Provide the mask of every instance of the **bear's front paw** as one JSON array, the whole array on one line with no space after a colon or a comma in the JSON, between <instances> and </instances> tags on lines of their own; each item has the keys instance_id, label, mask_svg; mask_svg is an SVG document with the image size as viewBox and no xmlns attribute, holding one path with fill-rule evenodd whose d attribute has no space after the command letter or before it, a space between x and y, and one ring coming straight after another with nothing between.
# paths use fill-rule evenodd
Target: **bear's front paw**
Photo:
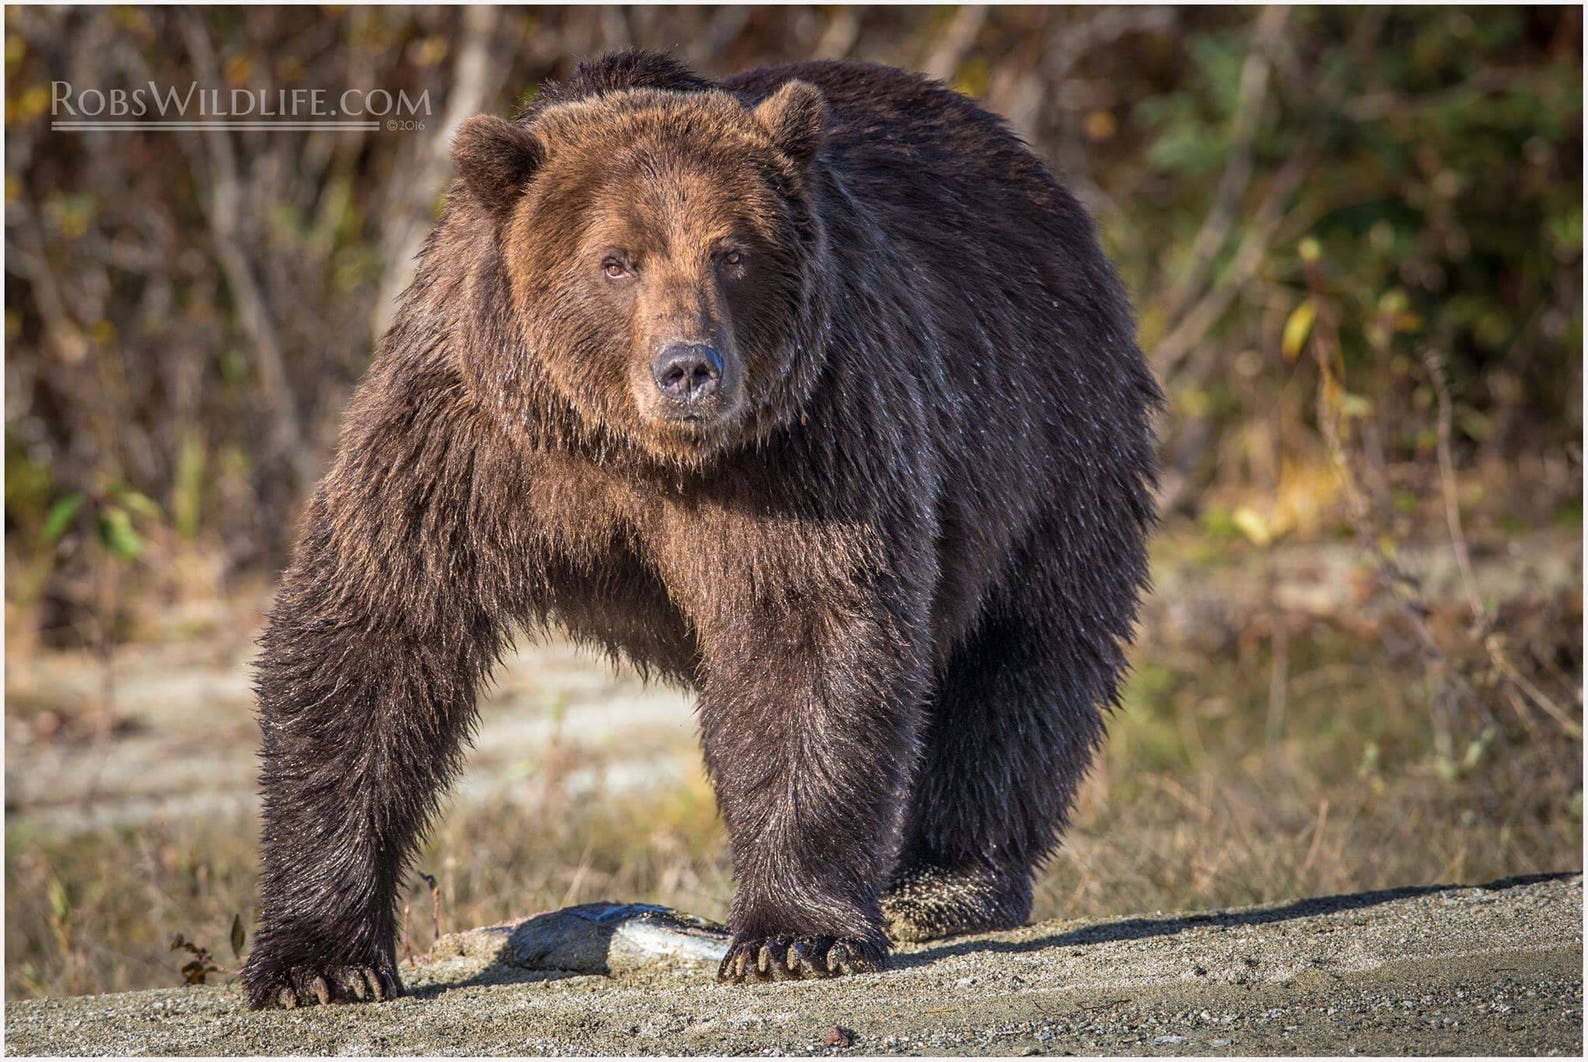
<instances>
[{"instance_id":1,"label":"bear's front paw","mask_svg":"<svg viewBox=\"0 0 1588 1062\"><path fill-rule=\"evenodd\" d=\"M887 966L886 948L861 940L828 936L810 935L752 938L732 943L719 969L717 981L726 983L759 982L828 978L837 976L880 971Z\"/></svg>"},{"instance_id":2,"label":"bear's front paw","mask_svg":"<svg viewBox=\"0 0 1588 1062\"><path fill-rule=\"evenodd\" d=\"M273 970L251 969L244 974L251 1009L286 1009L323 1004L392 1000L402 995L404 988L395 968L381 964L354 964L350 965L302 965Z\"/></svg>"}]
</instances>

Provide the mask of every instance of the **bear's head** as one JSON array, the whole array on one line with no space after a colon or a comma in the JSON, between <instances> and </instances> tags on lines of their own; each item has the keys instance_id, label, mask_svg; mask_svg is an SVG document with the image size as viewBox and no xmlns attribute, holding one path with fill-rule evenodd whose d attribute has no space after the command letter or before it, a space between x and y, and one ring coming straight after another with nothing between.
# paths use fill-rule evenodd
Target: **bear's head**
<instances>
[{"instance_id":1,"label":"bear's head","mask_svg":"<svg viewBox=\"0 0 1588 1062\"><path fill-rule=\"evenodd\" d=\"M645 87L599 93L533 110L517 123L480 115L463 123L452 152L467 194L494 233L511 321L503 327L511 347L489 385L526 394L498 397L498 407L530 399L558 401L596 435L628 439L656 457L694 465L731 446L746 444L791 415L812 385L824 317L817 291L826 239L811 200L816 161L823 142L826 110L821 92L809 83L790 81L753 106L723 89L674 91Z\"/></svg>"}]
</instances>

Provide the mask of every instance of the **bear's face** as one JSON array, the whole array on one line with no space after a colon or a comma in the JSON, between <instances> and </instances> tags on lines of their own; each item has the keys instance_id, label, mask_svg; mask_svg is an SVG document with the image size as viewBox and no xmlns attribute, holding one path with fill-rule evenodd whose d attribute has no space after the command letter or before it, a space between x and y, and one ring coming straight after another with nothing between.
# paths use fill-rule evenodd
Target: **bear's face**
<instances>
[{"instance_id":1,"label":"bear's face","mask_svg":"<svg viewBox=\"0 0 1588 1062\"><path fill-rule=\"evenodd\" d=\"M819 235L806 199L810 167L821 143L825 107L816 89L794 81L752 110L728 93L636 90L555 105L525 127L483 117L467 122L453 151L470 192L497 224L520 352L580 417L625 435L660 456L692 462L755 433L797 392L810 286Z\"/></svg>"}]
</instances>

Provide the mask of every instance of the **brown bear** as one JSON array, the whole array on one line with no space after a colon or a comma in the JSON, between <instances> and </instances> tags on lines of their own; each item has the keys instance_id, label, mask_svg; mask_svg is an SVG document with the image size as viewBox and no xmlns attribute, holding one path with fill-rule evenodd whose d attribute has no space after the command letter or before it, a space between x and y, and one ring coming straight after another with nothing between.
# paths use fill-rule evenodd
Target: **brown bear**
<instances>
[{"instance_id":1,"label":"brown bear","mask_svg":"<svg viewBox=\"0 0 1588 1062\"><path fill-rule=\"evenodd\" d=\"M550 86L512 122L476 116L455 137L459 182L346 417L337 457L305 510L299 542L266 627L257 674L263 736L261 925L243 977L254 1008L384 998L401 992L392 939L399 883L474 726L476 689L516 630L555 628L698 692L703 752L732 847L732 944L718 976L727 981L822 977L883 968L893 941L1015 926L1029 916L1033 874L1052 851L1116 698L1146 573L1155 463L1150 418L1161 396L1134 340L1130 305L1084 210L997 117L917 74L856 62L807 62L709 82L661 55L629 52L584 65L568 84Z\"/></svg>"}]
</instances>

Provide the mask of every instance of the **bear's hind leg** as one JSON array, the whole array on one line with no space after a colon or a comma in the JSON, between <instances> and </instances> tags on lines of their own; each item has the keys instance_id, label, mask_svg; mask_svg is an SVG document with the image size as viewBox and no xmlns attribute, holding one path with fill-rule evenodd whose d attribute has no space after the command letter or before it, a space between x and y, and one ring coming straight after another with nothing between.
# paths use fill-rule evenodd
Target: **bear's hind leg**
<instances>
[{"instance_id":1,"label":"bear's hind leg","mask_svg":"<svg viewBox=\"0 0 1588 1062\"><path fill-rule=\"evenodd\" d=\"M1033 875L1056 847L1079 785L1103 736L1103 707L1113 700L1122 658L1112 639L1090 646L1079 631L1045 617L1032 598L995 605L977 633L953 655L928 712L925 748L913 787L900 858L882 906L888 935L895 941L913 941L1017 927L1030 917Z\"/></svg>"}]
</instances>

